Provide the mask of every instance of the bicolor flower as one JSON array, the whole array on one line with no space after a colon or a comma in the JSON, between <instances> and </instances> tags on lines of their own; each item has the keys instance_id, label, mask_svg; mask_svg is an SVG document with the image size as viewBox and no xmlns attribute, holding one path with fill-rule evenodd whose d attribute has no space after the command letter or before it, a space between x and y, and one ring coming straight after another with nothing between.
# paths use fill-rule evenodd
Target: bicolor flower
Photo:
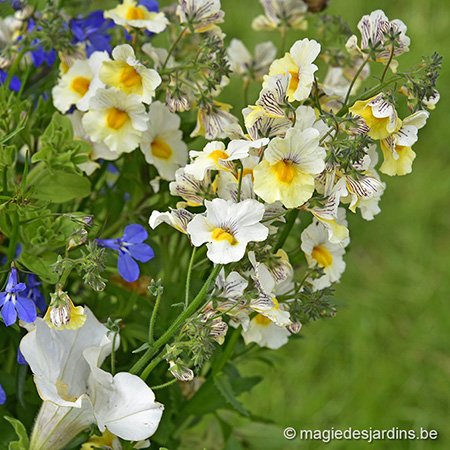
<instances>
[{"instance_id":1,"label":"bicolor flower","mask_svg":"<svg viewBox=\"0 0 450 450\"><path fill-rule=\"evenodd\" d=\"M180 23L189 23L195 32L200 33L210 30L218 23L223 23L224 12L220 10L221 7L220 0L180 0L177 10L177 14L180 18Z\"/></svg>"},{"instance_id":2,"label":"bicolor flower","mask_svg":"<svg viewBox=\"0 0 450 450\"><path fill-rule=\"evenodd\" d=\"M25 292L27 288L25 283L19 283L18 280L17 269L13 266L10 271L6 287L4 292L0 292L0 301L1 315L6 326L10 326L16 322L18 316L23 322L31 323L35 321L37 316L35 303L30 299L25 297Z\"/></svg>"},{"instance_id":3,"label":"bicolor flower","mask_svg":"<svg viewBox=\"0 0 450 450\"><path fill-rule=\"evenodd\" d=\"M393 105L384 99L382 92L376 96L364 101L357 101L349 110L352 114L357 115L363 118L370 130L367 134L372 138L376 140L386 139L391 134L398 130L401 126L401 122Z\"/></svg>"},{"instance_id":4,"label":"bicolor flower","mask_svg":"<svg viewBox=\"0 0 450 450\"><path fill-rule=\"evenodd\" d=\"M183 134L180 129L180 116L170 112L167 106L158 101L150 104L149 115L149 122L148 129L143 134L140 148L147 162L155 166L161 178L167 180L174 180L176 171L181 167L186 165L188 159L187 146L183 140Z\"/></svg>"},{"instance_id":5,"label":"bicolor flower","mask_svg":"<svg viewBox=\"0 0 450 450\"><path fill-rule=\"evenodd\" d=\"M90 100L90 109L84 116L82 120L83 127L93 142L100 143L104 143L110 150L119 154L132 152L139 144L142 136L142 132L146 131L149 118L141 101L140 96L134 94L128 95L121 91L115 88L99 89L94 97Z\"/></svg>"},{"instance_id":6,"label":"bicolor flower","mask_svg":"<svg viewBox=\"0 0 450 450\"><path fill-rule=\"evenodd\" d=\"M32 370L39 395L44 401L34 426L30 441L30 448L46 448L58 450L63 447L80 432L95 423L102 433L107 429L112 433L125 440L137 440L146 439L156 431L162 415L163 405L156 402L153 392L138 376L122 372L113 376L100 368L106 357L112 352L113 337L105 326L98 321L90 310L86 308L87 319L84 326L77 330L54 330L49 328L41 318L36 319L36 327L23 338L20 345L21 350ZM120 340L116 338L116 350Z\"/></svg>"},{"instance_id":7,"label":"bicolor flower","mask_svg":"<svg viewBox=\"0 0 450 450\"><path fill-rule=\"evenodd\" d=\"M268 72L270 64L273 62L276 56L277 50L274 44L270 41L264 42L255 46L255 57L253 57L243 43L243 42L237 39L233 38L227 50L227 54L229 59L232 71L236 74L243 76L247 79L253 79L259 82L263 81L263 76Z\"/></svg>"},{"instance_id":8,"label":"bicolor flower","mask_svg":"<svg viewBox=\"0 0 450 450\"><path fill-rule=\"evenodd\" d=\"M161 78L155 70L147 68L136 59L133 48L129 44L124 44L115 47L112 52L113 61L109 60L104 62L100 70L99 78L105 84L116 88L124 92L128 95L133 94L139 95L144 103L150 104L155 94L155 89L161 84Z\"/></svg>"},{"instance_id":9,"label":"bicolor flower","mask_svg":"<svg viewBox=\"0 0 450 450\"><path fill-rule=\"evenodd\" d=\"M307 281L311 283L314 290L320 290L325 288L338 281L345 269L345 263L343 259L345 252L345 247L349 242L349 237L341 243L331 243L328 239L328 232L325 226L317 220L315 220L302 232L301 239L301 248L305 254L309 267L312 268L317 265L323 269L324 274L318 278L308 278Z\"/></svg>"},{"instance_id":10,"label":"bicolor flower","mask_svg":"<svg viewBox=\"0 0 450 450\"><path fill-rule=\"evenodd\" d=\"M140 269L135 259L141 262L147 262L154 257L154 253L151 247L143 242L147 239L148 234L144 227L136 224L126 226L122 238L112 239L97 239L98 246L110 248L119 252L118 267L119 274L128 282L136 281L139 277Z\"/></svg>"},{"instance_id":11,"label":"bicolor flower","mask_svg":"<svg viewBox=\"0 0 450 450\"><path fill-rule=\"evenodd\" d=\"M357 44L357 37L354 35L350 37L346 44L347 50L352 54L360 54L364 55L364 51L375 47L376 57L376 61L387 64L391 57L392 51L394 57L398 56L405 52L409 51L410 39L406 34L407 27L401 20L397 19L390 21L382 10L377 10L368 15L363 16L358 24L358 28L361 33L361 43L359 47ZM392 60L390 65L394 72L398 65L397 61ZM392 42L389 36L395 36Z\"/></svg>"},{"instance_id":12,"label":"bicolor flower","mask_svg":"<svg viewBox=\"0 0 450 450\"><path fill-rule=\"evenodd\" d=\"M268 203L273 203L279 199L286 208L294 208L302 205L312 196L315 187L314 176L322 172L325 167L325 149L319 146L319 140L320 132L310 127L304 131L292 128L287 131L285 138L276 137L270 143L264 154L264 159L254 169L254 192Z\"/></svg>"},{"instance_id":13,"label":"bicolor flower","mask_svg":"<svg viewBox=\"0 0 450 450\"><path fill-rule=\"evenodd\" d=\"M162 213L156 210L152 211L149 221L149 224L152 229L154 229L162 223L166 223L182 233L187 234L187 227L189 223L193 218L194 214L187 210L182 208L176 209L169 208L171 211Z\"/></svg>"},{"instance_id":14,"label":"bicolor flower","mask_svg":"<svg viewBox=\"0 0 450 450\"><path fill-rule=\"evenodd\" d=\"M258 16L252 21L252 28L256 30L272 30L281 27L287 26L290 28L298 30L306 30L308 26L306 19L306 14L308 7L306 3L302 0L260 0L266 14Z\"/></svg>"},{"instance_id":15,"label":"bicolor flower","mask_svg":"<svg viewBox=\"0 0 450 450\"><path fill-rule=\"evenodd\" d=\"M117 24L126 27L144 28L153 33L160 33L165 30L168 24L168 20L162 12L149 11L143 4L138 4L138 2L134 0L123 0L123 3L119 4L116 8L111 9L104 12L104 17L112 19Z\"/></svg>"},{"instance_id":16,"label":"bicolor flower","mask_svg":"<svg viewBox=\"0 0 450 450\"><path fill-rule=\"evenodd\" d=\"M381 172L391 176L409 174L412 170L412 164L416 156L415 152L411 148L418 138L418 130L424 126L430 114L425 111L419 111L404 119L399 130L395 132L386 138L380 141L381 148L383 152L384 161L380 168Z\"/></svg>"},{"instance_id":17,"label":"bicolor flower","mask_svg":"<svg viewBox=\"0 0 450 450\"><path fill-rule=\"evenodd\" d=\"M59 80L52 90L53 104L60 112L66 113L74 103L79 111L87 111L89 108L89 102L99 88L105 87L98 77L102 64L110 59L106 52L94 52L88 60L84 60L76 59L63 76Z\"/></svg>"},{"instance_id":18,"label":"bicolor flower","mask_svg":"<svg viewBox=\"0 0 450 450\"><path fill-rule=\"evenodd\" d=\"M287 343L288 339L291 334L285 326L280 326L268 318L261 314L257 314L250 322L247 330L243 330L241 334L242 334L245 344L256 343L261 347L265 347L271 349L278 349Z\"/></svg>"},{"instance_id":19,"label":"bicolor flower","mask_svg":"<svg viewBox=\"0 0 450 450\"><path fill-rule=\"evenodd\" d=\"M210 260L217 264L224 264L241 260L245 253L248 242L255 242L264 241L268 235L268 230L263 224L259 223L265 212L264 206L255 200L248 199L238 203L217 198L211 201L205 201L206 211L206 216L196 215L187 228L193 244L198 247L206 243L208 250L207 255Z\"/></svg>"},{"instance_id":20,"label":"bicolor flower","mask_svg":"<svg viewBox=\"0 0 450 450\"><path fill-rule=\"evenodd\" d=\"M169 183L169 188L171 196L180 196L187 202L177 202L177 208L183 208L186 206L199 206L203 205L205 195L212 194L211 178L208 171L202 180L199 180L192 175L186 172L183 167L176 171L175 177L175 181Z\"/></svg>"},{"instance_id":21,"label":"bicolor flower","mask_svg":"<svg viewBox=\"0 0 450 450\"><path fill-rule=\"evenodd\" d=\"M277 74L284 74L287 70L291 76L288 92L288 100L291 102L295 100L301 101L307 98L311 91L314 80L314 72L319 68L313 62L319 54L321 47L316 41L305 38L294 43L289 52L283 58L275 60L270 67L269 74L264 77L264 81L263 88L268 87L269 78Z\"/></svg>"}]
</instances>

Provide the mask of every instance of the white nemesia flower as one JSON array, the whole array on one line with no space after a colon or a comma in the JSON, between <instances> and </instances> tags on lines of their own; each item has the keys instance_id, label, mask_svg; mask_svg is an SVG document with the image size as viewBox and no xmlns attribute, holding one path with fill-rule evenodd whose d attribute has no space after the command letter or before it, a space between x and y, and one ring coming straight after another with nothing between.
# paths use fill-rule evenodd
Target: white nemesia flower
<instances>
[{"instance_id":1,"label":"white nemesia flower","mask_svg":"<svg viewBox=\"0 0 450 450\"><path fill-rule=\"evenodd\" d=\"M314 290L320 290L330 286L333 283L338 281L345 269L345 263L343 259L345 252L345 246L347 246L350 240L348 238L340 244L332 243L328 240L328 232L325 226L317 220L315 220L302 232L301 239L301 248L305 254L309 267L313 267L317 264L323 269L324 273L321 277L313 279L309 278L308 280L312 285Z\"/></svg>"},{"instance_id":2,"label":"white nemesia flower","mask_svg":"<svg viewBox=\"0 0 450 450\"><path fill-rule=\"evenodd\" d=\"M263 224L259 223L264 214L264 206L255 200L249 199L236 203L217 198L211 201L205 201L206 211L206 216L198 215L190 222L187 228L193 244L198 247L207 242L207 257L216 264L224 264L241 260L245 253L247 242L264 241L268 235L268 230Z\"/></svg>"},{"instance_id":3,"label":"white nemesia flower","mask_svg":"<svg viewBox=\"0 0 450 450\"><path fill-rule=\"evenodd\" d=\"M271 349L278 349L287 343L288 339L291 334L286 327L278 325L263 315L262 314L258 314L251 320L247 330L243 330L241 333L244 339L246 345L253 342L257 344L261 347L265 347Z\"/></svg>"},{"instance_id":4,"label":"white nemesia flower","mask_svg":"<svg viewBox=\"0 0 450 450\"><path fill-rule=\"evenodd\" d=\"M149 118L139 96L134 94L128 95L114 87L109 89L99 89L94 97L90 100L90 110L85 115L82 120L83 126L92 141L99 143L103 142L111 150L119 154L131 152L139 145L143 131L147 130L147 123Z\"/></svg>"},{"instance_id":5,"label":"white nemesia flower","mask_svg":"<svg viewBox=\"0 0 450 450\"><path fill-rule=\"evenodd\" d=\"M66 113L74 103L79 111L87 111L89 108L89 101L95 94L97 89L105 87L103 82L99 79L99 72L103 62L110 60L108 54L105 50L104 52L93 52L89 59L76 59L68 70L58 81L52 90L53 104L61 113Z\"/></svg>"},{"instance_id":6,"label":"white nemesia flower","mask_svg":"<svg viewBox=\"0 0 450 450\"><path fill-rule=\"evenodd\" d=\"M260 0L266 14L258 16L252 21L252 28L256 30L273 30L279 26L283 26L286 24L291 28L299 30L305 30L309 26L305 19L308 6L303 0Z\"/></svg>"},{"instance_id":7,"label":"white nemesia flower","mask_svg":"<svg viewBox=\"0 0 450 450\"><path fill-rule=\"evenodd\" d=\"M203 205L204 193L211 193L211 179L209 173L207 172L203 180L199 180L192 175L186 172L183 167L176 171L175 176L175 181L170 183L169 186L170 194L174 196L180 196L186 201L185 205L190 206L198 206ZM180 201L177 205L178 208L183 207Z\"/></svg>"},{"instance_id":8,"label":"white nemesia flower","mask_svg":"<svg viewBox=\"0 0 450 450\"><path fill-rule=\"evenodd\" d=\"M314 80L314 72L319 68L313 62L317 57L321 49L320 44L315 41L305 38L294 43L291 48L289 53L286 53L283 58L275 60L270 67L269 74L264 77L264 88L268 87L269 78L277 74L284 74L287 69L291 77L288 92L288 100L291 102L295 100L301 101L307 98L311 91Z\"/></svg>"},{"instance_id":9,"label":"white nemesia flower","mask_svg":"<svg viewBox=\"0 0 450 450\"><path fill-rule=\"evenodd\" d=\"M90 310L86 308L87 319L83 327L76 330L54 330L49 328L41 318L37 319L35 329L29 332L21 341L20 348L33 373L38 392L44 403L35 425L31 439L31 447L40 445L44 448L61 448L77 434L91 424L96 424L102 432L107 428L112 433L126 440L139 440L149 438L156 430L162 415L163 405L156 402L153 392L138 376L127 373L119 373L113 376L99 368L112 349L112 335L108 336L108 329L98 321Z\"/></svg>"},{"instance_id":10,"label":"white nemesia flower","mask_svg":"<svg viewBox=\"0 0 450 450\"><path fill-rule=\"evenodd\" d=\"M185 209L175 209L169 208L171 211L162 213L158 211L154 210L151 215L149 220L149 224L152 229L154 229L162 223L166 223L181 232L187 235L187 227L189 223L193 218L194 214L189 211Z\"/></svg>"},{"instance_id":11,"label":"white nemesia flower","mask_svg":"<svg viewBox=\"0 0 450 450\"><path fill-rule=\"evenodd\" d=\"M155 89L161 84L161 78L155 70L147 68L136 59L133 48L129 44L124 44L115 47L112 52L114 60L105 61L100 70L100 80L107 85L114 87L124 92L128 95L133 94L139 95L144 103L150 104L155 94Z\"/></svg>"},{"instance_id":12,"label":"white nemesia flower","mask_svg":"<svg viewBox=\"0 0 450 450\"><path fill-rule=\"evenodd\" d=\"M223 20L225 13L219 9L221 8L220 0L180 0L177 10L177 14L180 18L180 23L185 23L189 22L193 24L194 31L199 33L207 31L213 28L215 24L223 22Z\"/></svg>"},{"instance_id":13,"label":"white nemesia flower","mask_svg":"<svg viewBox=\"0 0 450 450\"><path fill-rule=\"evenodd\" d=\"M147 162L154 165L162 179L169 180L174 180L177 169L186 164L188 159L187 146L183 140L183 132L179 129L181 120L178 115L171 113L165 105L158 101L150 104L148 129L143 133L140 148Z\"/></svg>"},{"instance_id":14,"label":"white nemesia flower","mask_svg":"<svg viewBox=\"0 0 450 450\"><path fill-rule=\"evenodd\" d=\"M117 24L126 27L144 28L153 33L160 33L165 30L169 22L163 12L154 12L148 11L146 7L138 4L138 2L134 0L123 0L123 3L119 4L117 7L110 10L104 11L104 17L112 19Z\"/></svg>"}]
</instances>

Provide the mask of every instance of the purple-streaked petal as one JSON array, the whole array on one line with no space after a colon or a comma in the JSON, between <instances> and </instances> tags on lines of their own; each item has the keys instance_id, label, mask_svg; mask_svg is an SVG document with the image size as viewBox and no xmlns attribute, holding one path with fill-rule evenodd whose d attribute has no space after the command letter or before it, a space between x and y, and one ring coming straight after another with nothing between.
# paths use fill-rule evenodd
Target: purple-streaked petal
<instances>
[{"instance_id":1,"label":"purple-streaked petal","mask_svg":"<svg viewBox=\"0 0 450 450\"><path fill-rule=\"evenodd\" d=\"M138 224L132 224L134 225L129 225L125 228L123 238L122 236L122 241L126 243L135 243L133 244L141 243L146 240L148 236L147 232L143 226Z\"/></svg>"},{"instance_id":2,"label":"purple-streaked petal","mask_svg":"<svg viewBox=\"0 0 450 450\"><path fill-rule=\"evenodd\" d=\"M148 245L146 244L135 244L128 246L127 249L133 258L141 262L146 262L153 258L154 256L154 252L152 248Z\"/></svg>"},{"instance_id":3,"label":"purple-streaked petal","mask_svg":"<svg viewBox=\"0 0 450 450\"><path fill-rule=\"evenodd\" d=\"M17 313L13 303L11 299L10 301L6 302L2 308L1 313L1 314L6 326L9 326L15 323L17 319Z\"/></svg>"},{"instance_id":4,"label":"purple-streaked petal","mask_svg":"<svg viewBox=\"0 0 450 450\"><path fill-rule=\"evenodd\" d=\"M118 269L119 273L125 281L130 282L136 281L138 279L140 271L137 262L132 258L130 254L124 252L120 252L118 262Z\"/></svg>"},{"instance_id":5,"label":"purple-streaked petal","mask_svg":"<svg viewBox=\"0 0 450 450\"><path fill-rule=\"evenodd\" d=\"M101 247L111 248L111 249L119 251L120 249L120 244L118 241L118 239L96 239L98 245Z\"/></svg>"},{"instance_id":6,"label":"purple-streaked petal","mask_svg":"<svg viewBox=\"0 0 450 450\"><path fill-rule=\"evenodd\" d=\"M36 307L33 301L27 298L23 297L16 297L16 307L19 318L25 322L29 323L33 323L36 319L37 316Z\"/></svg>"}]
</instances>

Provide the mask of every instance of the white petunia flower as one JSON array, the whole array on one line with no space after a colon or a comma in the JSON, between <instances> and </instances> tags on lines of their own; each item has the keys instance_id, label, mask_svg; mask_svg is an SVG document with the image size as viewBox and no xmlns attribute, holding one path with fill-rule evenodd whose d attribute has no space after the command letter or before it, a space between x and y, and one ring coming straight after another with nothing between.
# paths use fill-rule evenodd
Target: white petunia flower
<instances>
[{"instance_id":1,"label":"white petunia flower","mask_svg":"<svg viewBox=\"0 0 450 450\"><path fill-rule=\"evenodd\" d=\"M345 269L345 264L343 257L345 251L344 247L350 242L348 238L342 244L332 243L328 240L328 232L325 226L320 222L315 220L302 232L301 239L301 248L305 254L309 267L313 268L316 264L323 269L324 273L321 277L313 279L309 278L307 279L312 285L314 290L320 290L330 286L333 283L338 281Z\"/></svg>"},{"instance_id":2,"label":"white petunia flower","mask_svg":"<svg viewBox=\"0 0 450 450\"><path fill-rule=\"evenodd\" d=\"M279 200L288 208L294 208L302 205L312 196L315 187L314 176L322 172L325 167L325 149L319 146L319 140L320 132L310 127L304 131L294 128L287 130L285 139L277 137L273 139L266 150L262 161L254 170L254 192L269 204Z\"/></svg>"},{"instance_id":3,"label":"white petunia flower","mask_svg":"<svg viewBox=\"0 0 450 450\"><path fill-rule=\"evenodd\" d=\"M151 103L155 93L155 89L161 84L161 78L155 70L147 68L135 59L135 54L133 48L127 44L117 46L113 49L112 54L114 61L105 61L100 70L100 80L107 85L114 87L128 94L135 94L140 96L143 102L147 104Z\"/></svg>"},{"instance_id":4,"label":"white petunia flower","mask_svg":"<svg viewBox=\"0 0 450 450\"><path fill-rule=\"evenodd\" d=\"M187 146L183 140L183 135L180 129L180 117L172 112L161 102L158 101L150 104L148 129L142 134L141 150L144 155L147 162L154 165L162 179L169 180L174 180L177 169L186 164L188 159Z\"/></svg>"},{"instance_id":5,"label":"white petunia flower","mask_svg":"<svg viewBox=\"0 0 450 450\"><path fill-rule=\"evenodd\" d=\"M30 448L49 448L59 450L81 431L93 424L97 425L103 433L106 428L112 433L126 440L136 440L147 439L156 431L162 415L163 405L156 402L152 390L138 376L122 372L113 376L100 368L106 357L111 353L113 336L109 334L108 329L97 320L90 310L86 307L87 319L84 325L76 330L54 330L49 328L41 318L37 319L35 329L31 331L22 339L20 348L33 373L38 392L44 402L33 429ZM120 339L116 339L117 347Z\"/></svg>"},{"instance_id":6,"label":"white petunia flower","mask_svg":"<svg viewBox=\"0 0 450 450\"><path fill-rule=\"evenodd\" d=\"M123 0L123 3L119 4L116 8L111 9L104 12L104 17L112 19L117 24L126 27L144 28L153 33L160 33L165 30L169 22L163 12L151 12L143 5L138 4L138 2L134 0Z\"/></svg>"},{"instance_id":7,"label":"white petunia flower","mask_svg":"<svg viewBox=\"0 0 450 450\"><path fill-rule=\"evenodd\" d=\"M289 52L283 58L275 60L270 67L269 74L264 77L264 88L268 87L269 78L277 74L284 74L287 70L291 76L288 92L288 100L291 102L295 100L301 101L307 98L311 91L314 80L314 72L319 68L313 62L317 57L321 49L320 44L315 41L305 38L294 43Z\"/></svg>"},{"instance_id":8,"label":"white petunia flower","mask_svg":"<svg viewBox=\"0 0 450 450\"><path fill-rule=\"evenodd\" d=\"M211 201L205 201L206 211L206 216L198 215L190 222L187 228L193 244L198 247L207 242L207 257L216 264L225 264L236 261L240 261L244 255L248 242L263 241L268 237L268 230L263 224L259 223L264 214L264 205L254 200L248 199L237 203L217 198Z\"/></svg>"},{"instance_id":9,"label":"white petunia flower","mask_svg":"<svg viewBox=\"0 0 450 450\"><path fill-rule=\"evenodd\" d=\"M88 60L84 60L76 59L68 70L58 81L52 90L52 94L54 106L61 112L66 113L74 103L79 111L87 111L89 108L89 102L99 88L103 88L105 86L98 76L102 64L110 59L107 52L94 52Z\"/></svg>"},{"instance_id":10,"label":"white petunia flower","mask_svg":"<svg viewBox=\"0 0 450 450\"><path fill-rule=\"evenodd\" d=\"M99 89L94 97L90 100L90 110L85 115L82 120L83 127L93 142L101 143L102 141L110 150L119 154L133 151L139 144L142 136L142 132L146 131L149 118L141 101L139 96L134 94L128 95L114 88L108 89Z\"/></svg>"}]
</instances>

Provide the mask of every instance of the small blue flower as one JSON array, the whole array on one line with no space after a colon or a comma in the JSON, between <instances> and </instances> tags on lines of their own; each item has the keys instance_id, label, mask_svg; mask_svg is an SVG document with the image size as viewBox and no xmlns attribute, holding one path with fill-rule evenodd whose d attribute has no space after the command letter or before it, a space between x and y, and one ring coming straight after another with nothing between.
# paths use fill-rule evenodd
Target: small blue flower
<instances>
[{"instance_id":1,"label":"small blue flower","mask_svg":"<svg viewBox=\"0 0 450 450\"><path fill-rule=\"evenodd\" d=\"M19 92L22 84L20 79L15 75L13 75L10 81L9 85L9 89L16 92ZM2 85L5 83L8 76L8 73L2 70L0 70L0 85Z\"/></svg>"},{"instance_id":2,"label":"small blue flower","mask_svg":"<svg viewBox=\"0 0 450 450\"><path fill-rule=\"evenodd\" d=\"M140 272L139 267L135 259L141 262L147 262L154 257L154 253L152 249L149 245L142 243L147 239L148 234L144 227L137 224L126 226L123 236L117 239L96 239L99 246L110 248L119 252L118 267L118 271L124 280L130 282L137 280Z\"/></svg>"},{"instance_id":3,"label":"small blue flower","mask_svg":"<svg viewBox=\"0 0 450 450\"><path fill-rule=\"evenodd\" d=\"M4 404L6 401L6 394L1 384L0 385L0 405Z\"/></svg>"},{"instance_id":4,"label":"small blue flower","mask_svg":"<svg viewBox=\"0 0 450 450\"><path fill-rule=\"evenodd\" d=\"M35 303L38 308L40 312L44 312L46 309L46 304L44 296L38 288L42 283L38 282L35 274L27 274L27 289L25 293L25 297L29 298Z\"/></svg>"},{"instance_id":5,"label":"small blue flower","mask_svg":"<svg viewBox=\"0 0 450 450\"><path fill-rule=\"evenodd\" d=\"M17 363L20 364L24 365L28 365L28 364L23 355L20 349L20 347L18 347L17 358Z\"/></svg>"},{"instance_id":6,"label":"small blue flower","mask_svg":"<svg viewBox=\"0 0 450 450\"><path fill-rule=\"evenodd\" d=\"M35 303L28 298L18 295L21 292L25 291L26 287L25 283L18 283L17 274L17 269L12 266L9 276L5 291L6 292L0 292L0 300L1 314L6 326L10 326L16 322L17 316L25 322L30 323L34 322L37 316Z\"/></svg>"}]
</instances>

